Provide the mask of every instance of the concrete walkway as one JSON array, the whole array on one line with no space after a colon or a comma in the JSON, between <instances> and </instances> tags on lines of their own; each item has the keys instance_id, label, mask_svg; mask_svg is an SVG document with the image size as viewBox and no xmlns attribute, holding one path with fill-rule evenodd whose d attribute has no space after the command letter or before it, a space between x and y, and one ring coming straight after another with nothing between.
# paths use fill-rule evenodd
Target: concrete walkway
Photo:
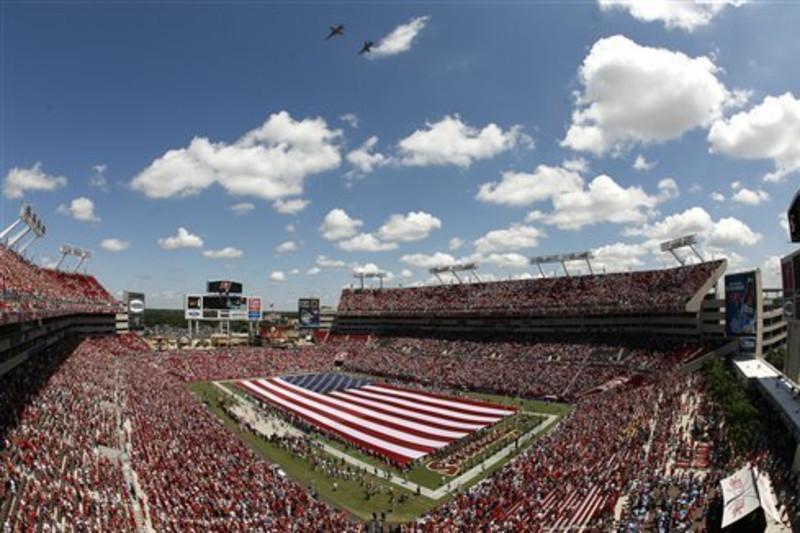
<instances>
[{"instance_id":1,"label":"concrete walkway","mask_svg":"<svg viewBox=\"0 0 800 533\"><path fill-rule=\"evenodd\" d=\"M434 500L438 500L456 491L513 453L517 445L513 442L508 445L486 460L437 489L433 490L413 482L408 481L387 470L365 462L327 444L319 442L325 452L371 474L395 485ZM309 436L276 417L264 417L258 413L252 403L237 395L220 382L213 382L215 386L227 395L237 399L237 405L231 408L233 412L247 422L266 438L274 434L281 435L287 434L301 436ZM534 415L546 418L541 423L519 438L519 447L521 448L534 437L549 428L557 416L543 413L525 411L524 414Z\"/></svg>"}]
</instances>

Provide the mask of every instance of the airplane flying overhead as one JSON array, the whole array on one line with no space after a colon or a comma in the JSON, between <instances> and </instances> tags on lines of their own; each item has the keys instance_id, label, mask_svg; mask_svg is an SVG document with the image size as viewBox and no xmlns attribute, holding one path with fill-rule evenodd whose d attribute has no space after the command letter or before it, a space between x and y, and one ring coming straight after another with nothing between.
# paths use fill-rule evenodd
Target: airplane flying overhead
<instances>
[{"instance_id":1,"label":"airplane flying overhead","mask_svg":"<svg viewBox=\"0 0 800 533\"><path fill-rule=\"evenodd\" d=\"M345 26L342 24L334 26L330 26L330 33L327 35L326 40L327 40L337 35L344 35Z\"/></svg>"},{"instance_id":2,"label":"airplane flying overhead","mask_svg":"<svg viewBox=\"0 0 800 533\"><path fill-rule=\"evenodd\" d=\"M363 46L359 53L360 54L369 53L374 45L375 44L371 41L365 41Z\"/></svg>"}]
</instances>

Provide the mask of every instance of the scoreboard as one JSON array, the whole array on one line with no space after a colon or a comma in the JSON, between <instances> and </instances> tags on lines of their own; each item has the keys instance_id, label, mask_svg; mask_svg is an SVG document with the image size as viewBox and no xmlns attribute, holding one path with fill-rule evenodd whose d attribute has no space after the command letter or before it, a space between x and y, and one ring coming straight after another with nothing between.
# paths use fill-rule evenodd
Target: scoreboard
<instances>
[{"instance_id":1,"label":"scoreboard","mask_svg":"<svg viewBox=\"0 0 800 533\"><path fill-rule=\"evenodd\" d=\"M186 295L184 308L185 312L185 318L188 320L208 320L212 321L227 320L248 320L248 297L239 295L214 294L212 295L207 294L205 295Z\"/></svg>"}]
</instances>

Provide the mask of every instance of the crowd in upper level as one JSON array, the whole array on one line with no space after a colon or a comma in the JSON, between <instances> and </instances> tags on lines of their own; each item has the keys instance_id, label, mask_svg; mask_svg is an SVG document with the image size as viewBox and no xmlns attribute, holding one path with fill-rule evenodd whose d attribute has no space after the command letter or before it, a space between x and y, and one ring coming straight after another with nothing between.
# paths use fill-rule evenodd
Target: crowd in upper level
<instances>
[{"instance_id":1,"label":"crowd in upper level","mask_svg":"<svg viewBox=\"0 0 800 533\"><path fill-rule=\"evenodd\" d=\"M688 301L699 292L721 265L723 261L713 261L681 267L659 270L532 279L403 288L371 289L343 289L338 310L341 316L377 315L386 316L428 313L440 316L489 313L539 315L572 315L683 312Z\"/></svg>"},{"instance_id":2,"label":"crowd in upper level","mask_svg":"<svg viewBox=\"0 0 800 533\"><path fill-rule=\"evenodd\" d=\"M38 266L0 244L0 325L54 316L78 313L102 313L115 312L119 305L110 293L91 275L47 269Z\"/></svg>"}]
</instances>

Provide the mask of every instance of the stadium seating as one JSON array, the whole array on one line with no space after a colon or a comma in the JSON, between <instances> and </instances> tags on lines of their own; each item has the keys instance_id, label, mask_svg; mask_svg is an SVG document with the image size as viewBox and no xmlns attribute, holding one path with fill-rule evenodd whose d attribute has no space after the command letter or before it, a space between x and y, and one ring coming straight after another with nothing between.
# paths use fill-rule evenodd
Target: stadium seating
<instances>
[{"instance_id":1,"label":"stadium seating","mask_svg":"<svg viewBox=\"0 0 800 533\"><path fill-rule=\"evenodd\" d=\"M346 289L342 291L338 311L340 316L435 314L440 317L481 314L568 315L684 312L687 301L699 291L723 262L714 261L671 269L579 276L403 288L371 289Z\"/></svg>"},{"instance_id":2,"label":"stadium seating","mask_svg":"<svg viewBox=\"0 0 800 533\"><path fill-rule=\"evenodd\" d=\"M402 529L415 532L468 530L517 531L532 526L546 530L686 530L702 526L704 513L717 498L717 480L745 460L770 473L786 514L797 516L800 480L789 472L787 436L775 430L765 433L754 451L728 450L719 415L701 374L670 372L698 352L690 347L602 345L541 342L537 344L398 339L325 345L297 350L269 350L248 348L164 353L142 352L143 347L132 335L84 340L75 350L65 345L21 365L0 379L0 521L10 530L56 530L69 526L91 530L134 530L137 507L146 508L155 530L357 531L361 526L279 474L278 470L245 446L183 385L187 381L330 371L341 351L347 351L346 361L395 366L405 359L416 387L438 390L437 375L458 375L460 388L479 388L497 368L486 362L511 365L524 375L506 385L508 394L525 394L525 378L543 383L533 372L558 375L559 364L596 371L592 364L626 372L633 377L583 393L597 381L576 379L574 410L552 431L485 481L463 492ZM134 490L122 472L118 451L127 449L142 491ZM481 362L464 375L452 371L470 361ZM288 442L286 446L307 447L308 443ZM559 378L565 388L570 380Z\"/></svg>"},{"instance_id":3,"label":"stadium seating","mask_svg":"<svg viewBox=\"0 0 800 533\"><path fill-rule=\"evenodd\" d=\"M56 316L79 313L110 313L120 310L120 305L93 276L83 274L63 272L39 267L0 244L0 325Z\"/></svg>"}]
</instances>

